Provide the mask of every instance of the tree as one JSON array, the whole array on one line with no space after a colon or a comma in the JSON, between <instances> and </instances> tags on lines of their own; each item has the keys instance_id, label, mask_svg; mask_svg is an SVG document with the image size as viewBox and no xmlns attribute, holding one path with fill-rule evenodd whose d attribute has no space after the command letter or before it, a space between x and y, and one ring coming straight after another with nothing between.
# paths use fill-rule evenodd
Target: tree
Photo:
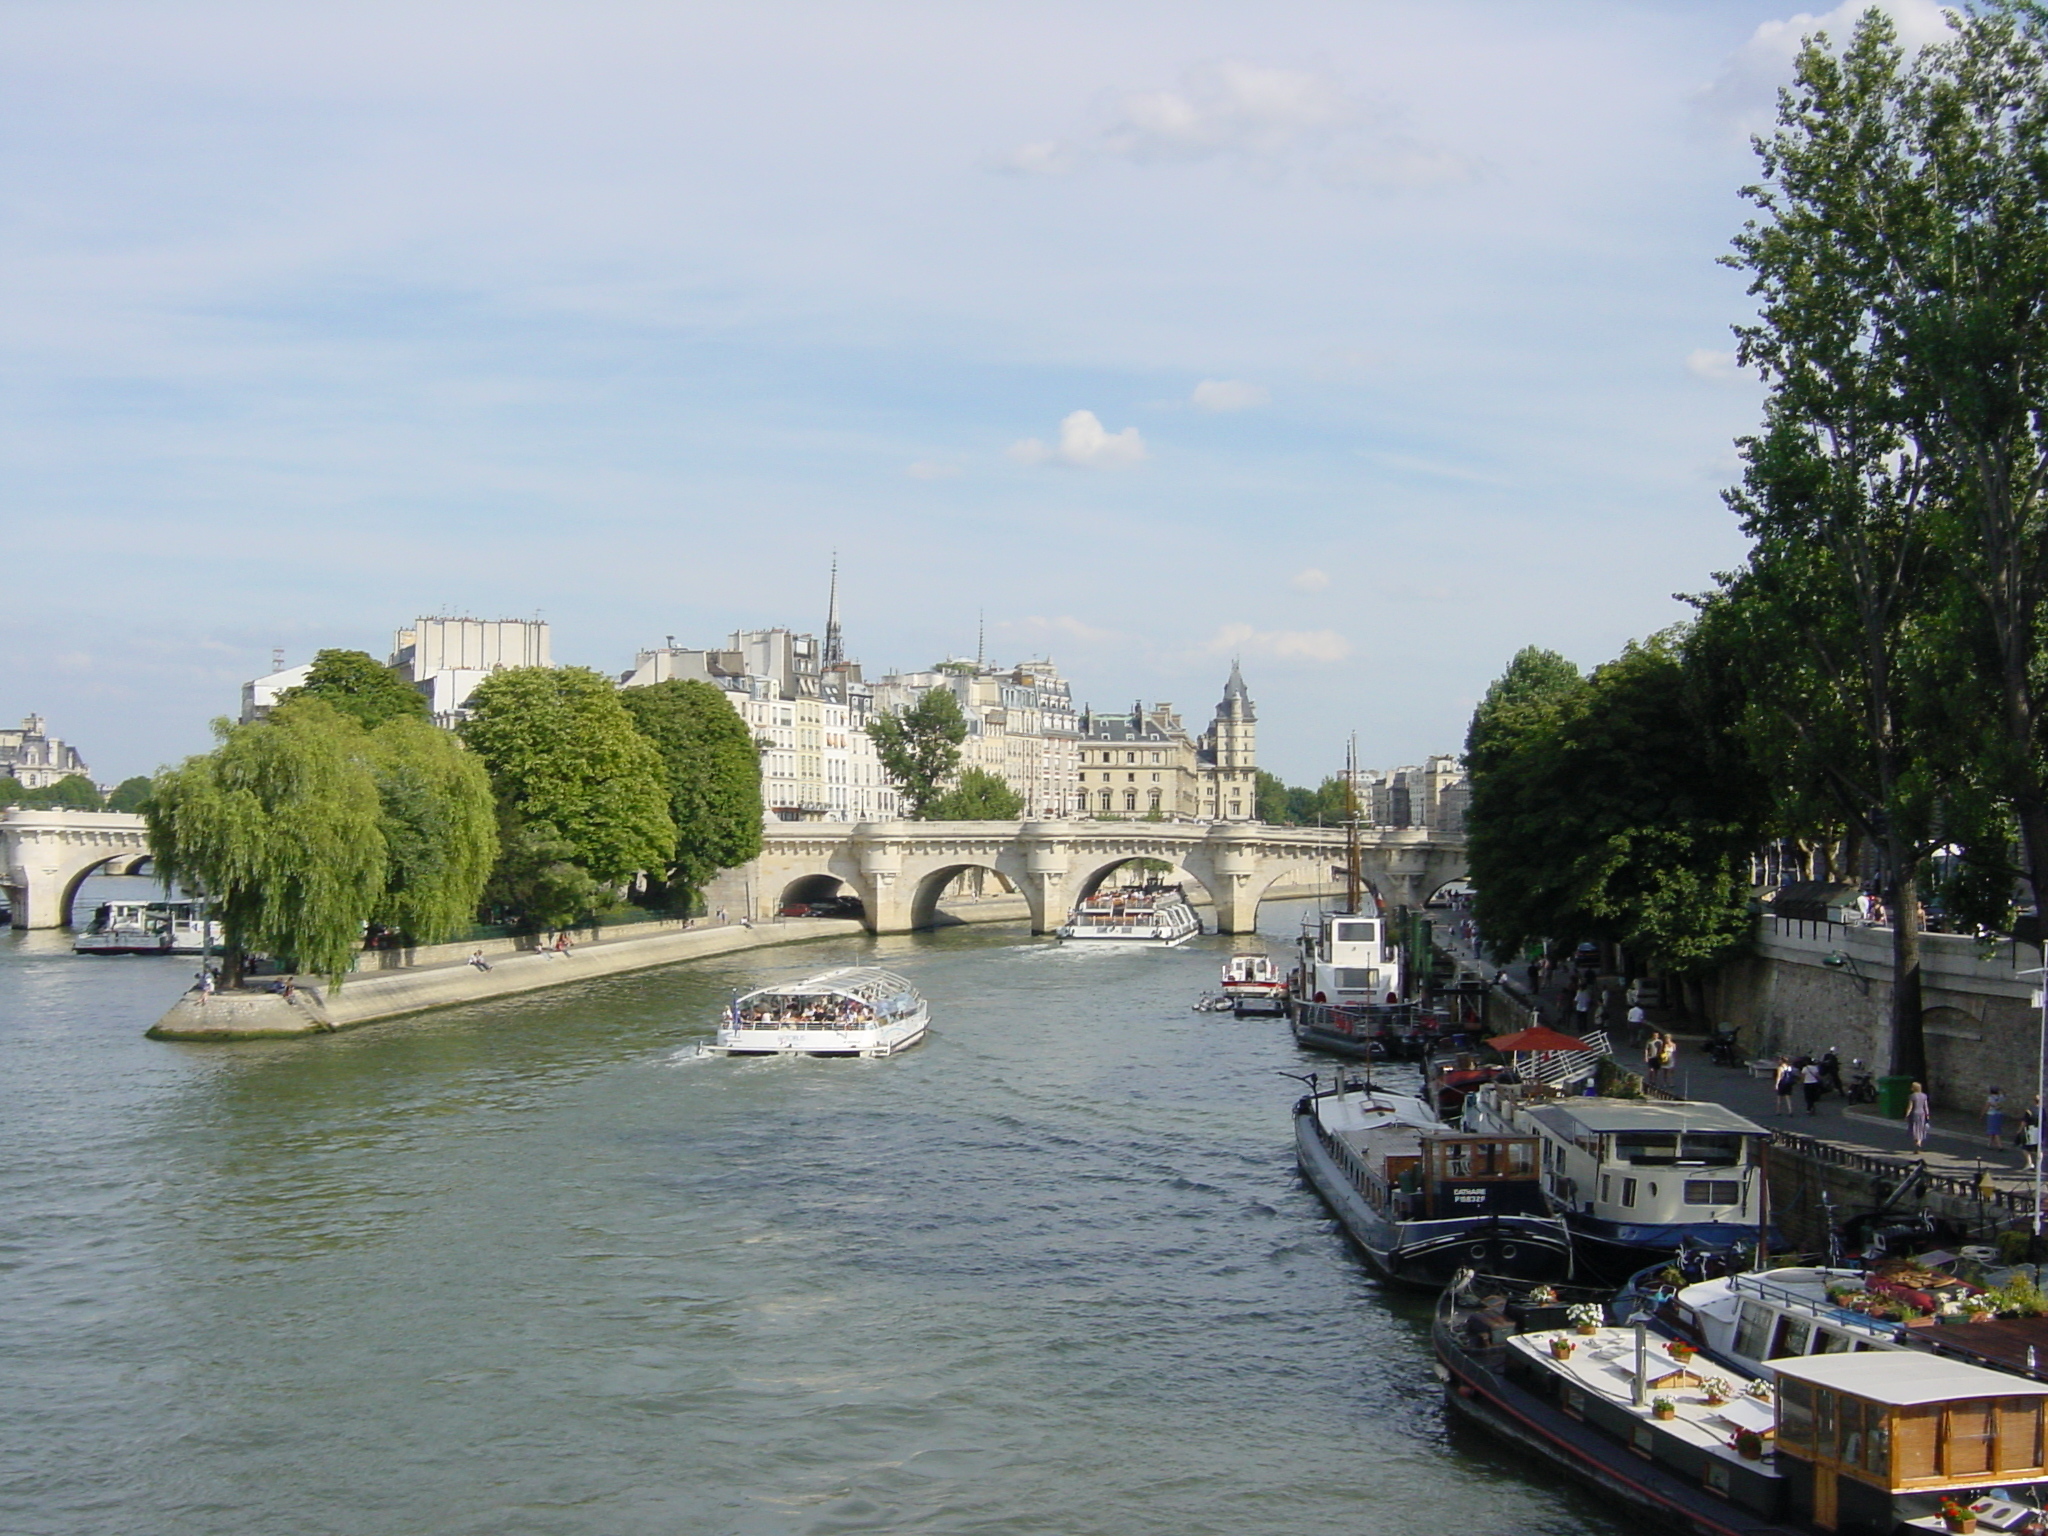
<instances>
[{"instance_id":1,"label":"tree","mask_svg":"<svg viewBox=\"0 0 2048 1536\"><path fill-rule=\"evenodd\" d=\"M949 821L1012 821L1021 818L1025 801L999 776L984 769L967 769L954 789L929 803L925 819Z\"/></svg>"},{"instance_id":2,"label":"tree","mask_svg":"<svg viewBox=\"0 0 2048 1536\"><path fill-rule=\"evenodd\" d=\"M657 748L664 766L670 815L677 832L666 870L669 883L694 895L719 872L746 863L762 850L764 816L759 753L743 720L717 686L688 678L621 690L619 697L641 733Z\"/></svg>"},{"instance_id":3,"label":"tree","mask_svg":"<svg viewBox=\"0 0 2048 1536\"><path fill-rule=\"evenodd\" d=\"M378 794L387 856L381 891L371 919L422 945L450 939L473 923L498 851L491 782L481 761L455 737L418 719L392 718L368 733L366 760Z\"/></svg>"},{"instance_id":4,"label":"tree","mask_svg":"<svg viewBox=\"0 0 2048 1536\"><path fill-rule=\"evenodd\" d=\"M301 698L319 698L369 730L393 719L427 720L427 700L410 683L366 653L357 650L325 649L317 652L303 684L280 695L280 703Z\"/></svg>"},{"instance_id":5,"label":"tree","mask_svg":"<svg viewBox=\"0 0 2048 1536\"><path fill-rule=\"evenodd\" d=\"M107 801L107 809L114 811L133 813L141 810L150 791L152 781L148 777L136 776L124 780L113 790ZM0 794L4 794L4 787L0 787Z\"/></svg>"},{"instance_id":6,"label":"tree","mask_svg":"<svg viewBox=\"0 0 2048 1536\"><path fill-rule=\"evenodd\" d=\"M24 807L44 809L103 809L104 802L96 785L86 776L72 774L36 789L24 791L19 802Z\"/></svg>"},{"instance_id":7,"label":"tree","mask_svg":"<svg viewBox=\"0 0 2048 1536\"><path fill-rule=\"evenodd\" d=\"M883 768L905 799L912 819L928 819L929 809L958 768L961 744L968 734L968 722L951 690L936 687L926 691L913 705L899 712L882 712L869 721L868 730Z\"/></svg>"},{"instance_id":8,"label":"tree","mask_svg":"<svg viewBox=\"0 0 2048 1536\"><path fill-rule=\"evenodd\" d=\"M472 694L460 735L490 774L501 849L490 892L533 925L561 925L586 915L605 892L620 888L639 872L665 869L677 842L659 750L638 731L611 682L588 668L533 668L506 669L485 679Z\"/></svg>"},{"instance_id":9,"label":"tree","mask_svg":"<svg viewBox=\"0 0 2048 1536\"><path fill-rule=\"evenodd\" d=\"M21 807L26 805L26 796L30 793L19 781L11 776L0 777L0 807Z\"/></svg>"},{"instance_id":10,"label":"tree","mask_svg":"<svg viewBox=\"0 0 2048 1536\"><path fill-rule=\"evenodd\" d=\"M151 851L161 876L205 895L222 925L226 983L238 984L245 954L258 950L341 984L382 887L386 853L377 788L364 759L361 728L321 700L281 704L266 722L249 725L215 724L220 748L158 774L145 807Z\"/></svg>"},{"instance_id":11,"label":"tree","mask_svg":"<svg viewBox=\"0 0 2048 1536\"><path fill-rule=\"evenodd\" d=\"M1292 819L1289 810L1289 789L1281 779L1268 771L1261 769L1256 771L1256 783L1255 800L1258 818L1261 822L1272 825L1291 825Z\"/></svg>"}]
</instances>

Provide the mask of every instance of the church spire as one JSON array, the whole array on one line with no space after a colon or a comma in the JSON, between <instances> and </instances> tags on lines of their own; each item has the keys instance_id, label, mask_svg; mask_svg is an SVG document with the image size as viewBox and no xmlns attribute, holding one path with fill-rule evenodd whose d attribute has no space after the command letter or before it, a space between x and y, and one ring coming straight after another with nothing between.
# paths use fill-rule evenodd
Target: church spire
<instances>
[{"instance_id":1,"label":"church spire","mask_svg":"<svg viewBox=\"0 0 2048 1536\"><path fill-rule=\"evenodd\" d=\"M829 602L822 661L825 666L844 664L844 655L837 592L837 563L835 550L832 557Z\"/></svg>"}]
</instances>

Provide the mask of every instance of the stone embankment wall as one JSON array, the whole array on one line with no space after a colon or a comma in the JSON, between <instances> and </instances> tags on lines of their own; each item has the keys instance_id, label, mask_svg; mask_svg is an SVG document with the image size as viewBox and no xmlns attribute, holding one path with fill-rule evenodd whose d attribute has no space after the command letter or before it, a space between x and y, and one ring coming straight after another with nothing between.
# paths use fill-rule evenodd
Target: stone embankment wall
<instances>
[{"instance_id":1,"label":"stone embankment wall","mask_svg":"<svg viewBox=\"0 0 2048 1536\"><path fill-rule=\"evenodd\" d=\"M1860 1057L1882 1075L1890 1062L1891 931L1765 917L1752 955L1724 967L1706 991L1712 1020L1739 1028L1745 1051L1752 1056L1839 1053L1845 1063ZM1928 934L1922 937L1923 1017L1931 1097L1942 1107L1975 1111L1988 1087L1997 1083L2016 1104L2024 1104L2034 1092L2041 1041L2041 1015L2035 997L2040 978L2017 974L2040 964L2038 950L2004 941L1989 945L1958 935Z\"/></svg>"},{"instance_id":2,"label":"stone embankment wall","mask_svg":"<svg viewBox=\"0 0 2048 1536\"><path fill-rule=\"evenodd\" d=\"M2001 1190L1967 1177L1919 1174L1914 1159L1876 1156L1817 1139L1778 1130L1768 1153L1773 1220L1796 1250L1814 1255L1827 1251L1829 1213L1838 1225L1883 1209L1883 1220L1908 1220L1920 1212L1958 1225L1977 1241L1991 1242L1998 1231L2028 1228L2031 1190Z\"/></svg>"}]
</instances>

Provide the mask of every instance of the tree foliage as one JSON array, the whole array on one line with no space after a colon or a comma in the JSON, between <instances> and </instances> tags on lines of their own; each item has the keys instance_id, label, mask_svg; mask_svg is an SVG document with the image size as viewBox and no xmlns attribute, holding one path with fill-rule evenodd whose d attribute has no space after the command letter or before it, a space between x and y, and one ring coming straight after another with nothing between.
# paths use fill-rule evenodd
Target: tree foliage
<instances>
[{"instance_id":1,"label":"tree foliage","mask_svg":"<svg viewBox=\"0 0 2048 1536\"><path fill-rule=\"evenodd\" d=\"M968 723L952 691L944 688L931 688L906 710L876 714L867 727L882 767L903 797L912 819L929 819L931 806L958 769L961 745L968 733Z\"/></svg>"},{"instance_id":2,"label":"tree foliage","mask_svg":"<svg viewBox=\"0 0 2048 1536\"><path fill-rule=\"evenodd\" d=\"M516 668L488 676L471 696L461 736L491 776L501 849L489 892L534 925L560 925L575 920L640 872L666 869L677 841L661 754L639 731L610 681L583 668Z\"/></svg>"},{"instance_id":3,"label":"tree foliage","mask_svg":"<svg viewBox=\"0 0 2048 1536\"><path fill-rule=\"evenodd\" d=\"M282 694L279 702L302 698L321 699L368 730L394 719L426 721L428 714L426 698L401 676L363 651L325 648L316 654L303 684Z\"/></svg>"},{"instance_id":4,"label":"tree foliage","mask_svg":"<svg viewBox=\"0 0 2048 1536\"><path fill-rule=\"evenodd\" d=\"M27 788L11 777L0 779L0 806L11 805L26 809L107 809L96 785L84 775L73 774L36 788Z\"/></svg>"},{"instance_id":5,"label":"tree foliage","mask_svg":"<svg viewBox=\"0 0 2048 1536\"><path fill-rule=\"evenodd\" d=\"M120 782L108 797L106 808L112 811L134 813L141 810L149 794L152 780L145 776L134 776Z\"/></svg>"},{"instance_id":6,"label":"tree foliage","mask_svg":"<svg viewBox=\"0 0 2048 1536\"><path fill-rule=\"evenodd\" d=\"M481 761L455 737L418 719L392 718L367 734L365 759L378 793L387 856L381 893L371 913L371 919L423 945L457 936L473 922L498 850L491 783Z\"/></svg>"},{"instance_id":7,"label":"tree foliage","mask_svg":"<svg viewBox=\"0 0 2048 1536\"><path fill-rule=\"evenodd\" d=\"M664 769L669 811L677 837L666 868L669 883L694 894L720 871L746 863L762 850L764 816L759 753L743 720L718 687L698 679L679 679L621 691L619 696L639 731L658 749Z\"/></svg>"},{"instance_id":8,"label":"tree foliage","mask_svg":"<svg viewBox=\"0 0 2048 1536\"><path fill-rule=\"evenodd\" d=\"M146 806L150 845L161 877L206 895L222 925L228 981L238 981L243 955L257 950L338 981L349 969L366 921L381 891L387 852L376 785L364 762L364 734L356 723L318 699L280 705L265 723L238 726L217 722L220 747L158 775Z\"/></svg>"},{"instance_id":9,"label":"tree foliage","mask_svg":"<svg viewBox=\"0 0 2048 1536\"><path fill-rule=\"evenodd\" d=\"M956 787L929 803L925 819L949 821L1012 821L1020 818L1024 808L1024 799L998 775L983 769L969 769L962 773Z\"/></svg>"}]
</instances>

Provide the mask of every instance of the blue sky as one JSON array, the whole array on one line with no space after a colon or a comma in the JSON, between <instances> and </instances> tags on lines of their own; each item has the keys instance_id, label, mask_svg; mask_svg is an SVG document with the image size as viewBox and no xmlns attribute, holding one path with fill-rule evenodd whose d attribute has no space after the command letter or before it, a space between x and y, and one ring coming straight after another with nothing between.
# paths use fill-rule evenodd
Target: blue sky
<instances>
[{"instance_id":1,"label":"blue sky","mask_svg":"<svg viewBox=\"0 0 2048 1536\"><path fill-rule=\"evenodd\" d=\"M711 644L735 627L821 627L830 551L839 550L848 648L876 671L972 652L982 613L993 657L1051 656L1098 708L1163 697L1204 717L1238 655L1260 709L1262 762L1296 782L1333 770L1353 729L1369 764L1458 749L1472 704L1517 648L1535 642L1591 666L1684 613L1675 601L1742 554L1720 496L1759 399L1727 359L1744 284L1714 262L1741 221L1750 149L1801 32L1844 21L1741 0L1704 3L821 4L105 4L10 4L0 72L6 565L0 719L38 710L110 780L201 750L245 678L328 645L386 651L393 630L421 613L548 617L558 659L617 673L647 644ZM1940 25L1927 0L1890 0L1910 38Z\"/></svg>"}]
</instances>

